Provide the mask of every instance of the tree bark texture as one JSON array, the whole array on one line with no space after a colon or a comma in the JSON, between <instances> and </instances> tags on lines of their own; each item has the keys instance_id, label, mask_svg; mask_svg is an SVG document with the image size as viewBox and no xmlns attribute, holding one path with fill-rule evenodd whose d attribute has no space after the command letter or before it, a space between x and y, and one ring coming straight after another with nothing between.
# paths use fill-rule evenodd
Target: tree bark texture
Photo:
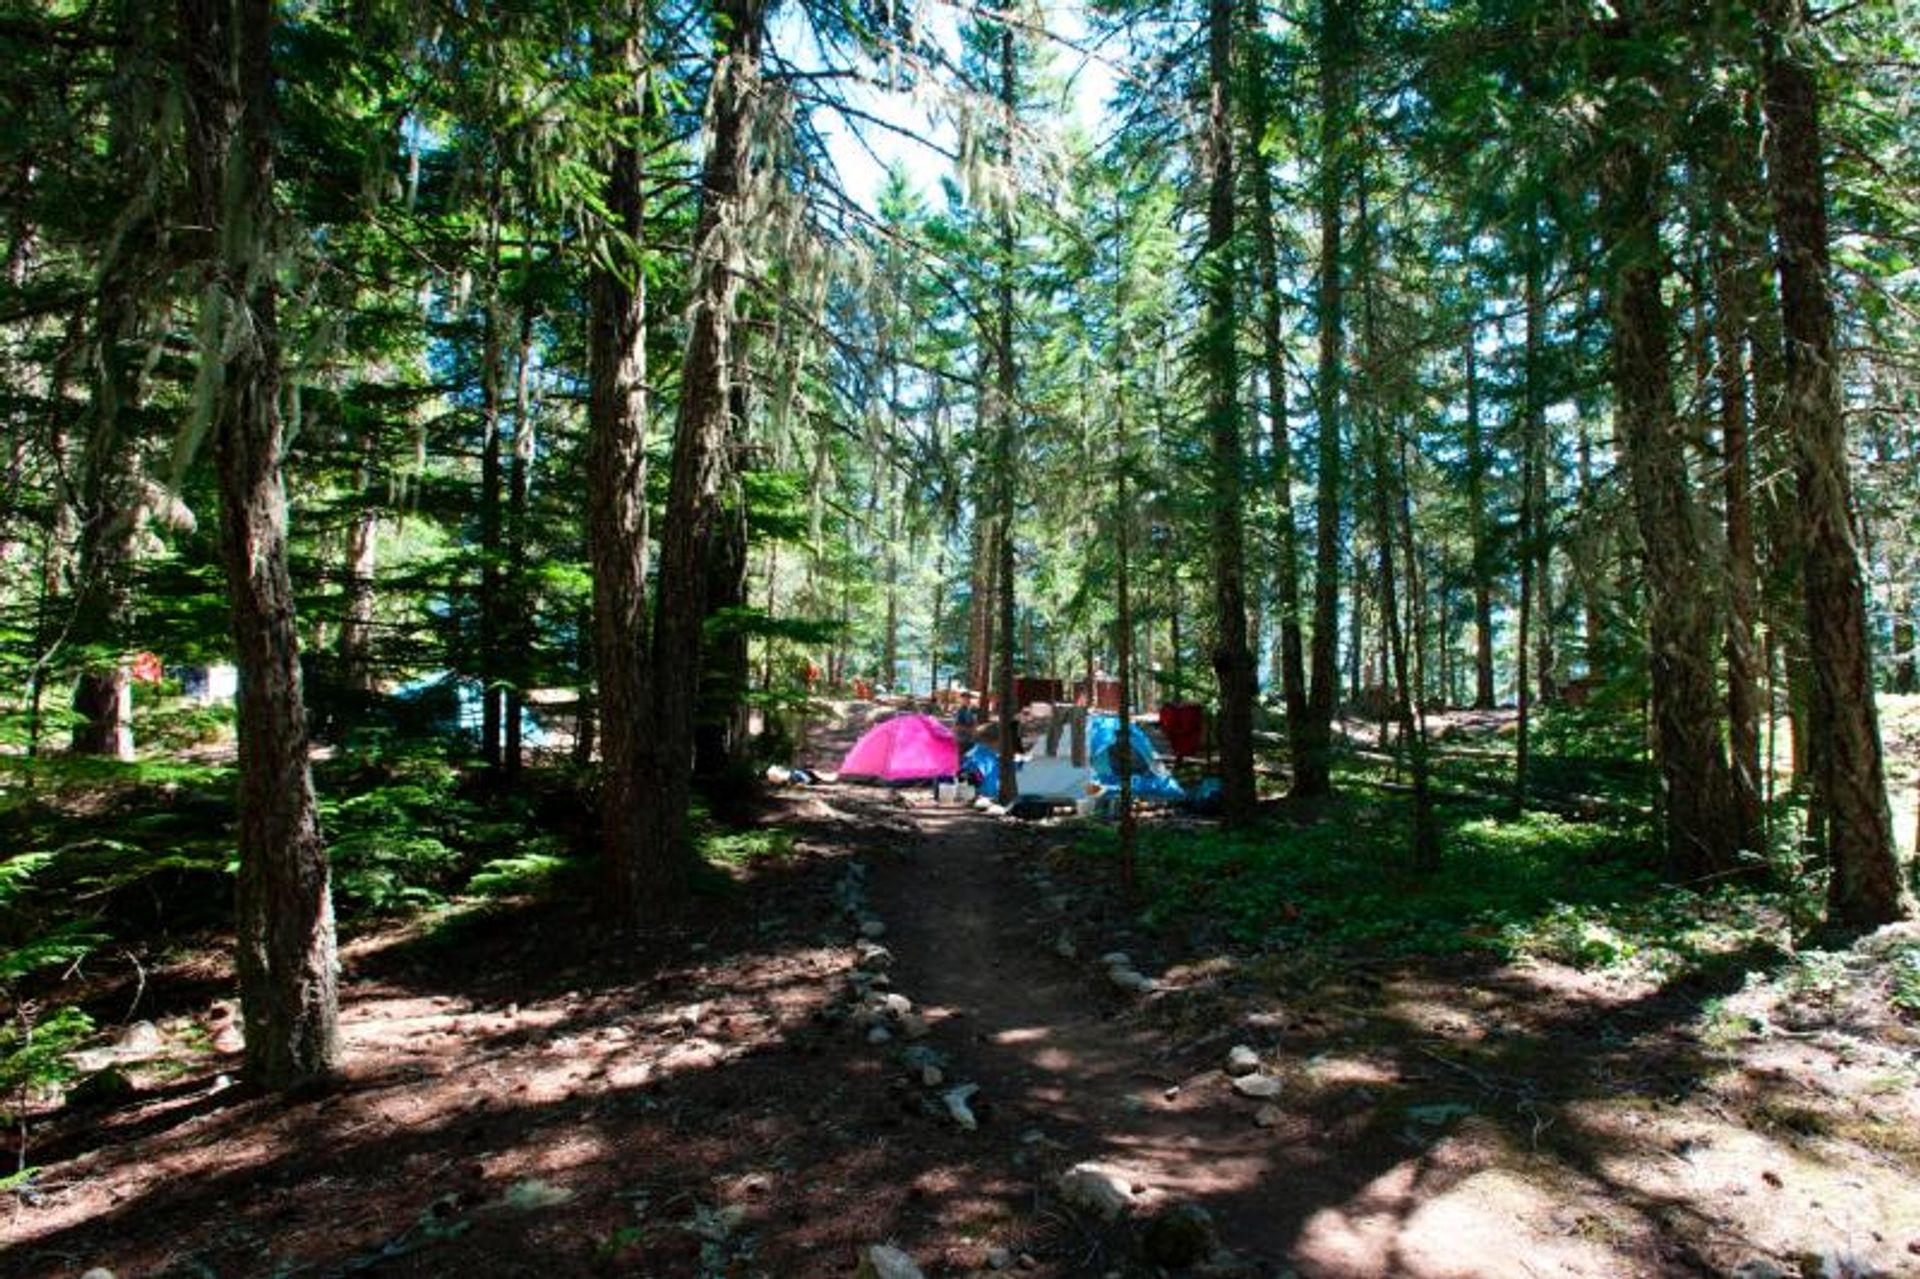
<instances>
[{"instance_id":1,"label":"tree bark texture","mask_svg":"<svg viewBox=\"0 0 1920 1279\"><path fill-rule=\"evenodd\" d=\"M1201 262L1206 300L1202 343L1211 482L1214 627L1212 662L1221 702L1217 722L1223 820L1230 826L1251 822L1257 802L1253 764L1253 712L1256 678L1248 637L1242 497L1243 446L1241 437L1238 365L1235 338L1235 194L1232 99L1235 8L1232 0L1209 0L1209 108L1206 126L1206 161L1209 183L1206 243Z\"/></svg>"},{"instance_id":2,"label":"tree bark texture","mask_svg":"<svg viewBox=\"0 0 1920 1279\"><path fill-rule=\"evenodd\" d=\"M1013 278L1016 235L1011 204L1003 204L999 213L995 319L993 405L995 426L995 570L998 640L998 801L1010 804L1017 795L1015 756L1018 748L1017 699L1015 695L1016 562L1014 540L1017 370L1014 355L1014 293ZM1014 29L1010 24L1002 22L999 32L1000 107L1004 114L1000 161L1011 168L1013 161L1013 128L1018 106Z\"/></svg>"},{"instance_id":3,"label":"tree bark texture","mask_svg":"<svg viewBox=\"0 0 1920 1279\"><path fill-rule=\"evenodd\" d=\"M1316 531L1314 601L1306 730L1293 745L1293 795L1306 798L1331 794L1332 721L1338 694L1338 635L1342 461L1342 399L1344 391L1345 337L1342 253L1342 223L1352 106L1346 61L1353 37L1349 0L1320 0L1320 167L1317 192L1320 246L1316 307L1319 342L1316 398L1318 471L1315 510Z\"/></svg>"},{"instance_id":4,"label":"tree bark texture","mask_svg":"<svg viewBox=\"0 0 1920 1279\"><path fill-rule=\"evenodd\" d=\"M1757 852L1765 850L1761 777L1761 671L1755 636L1758 619L1758 556L1753 516L1748 384L1745 360L1746 336L1755 303L1748 244L1722 206L1713 246L1715 368L1723 466L1725 529L1728 563L1727 623L1725 646L1729 756L1740 847ZM1724 159L1721 180L1727 199L1758 195L1754 182L1743 180L1746 147L1734 145ZM1733 138L1745 139L1745 130L1735 130Z\"/></svg>"},{"instance_id":5,"label":"tree bark texture","mask_svg":"<svg viewBox=\"0 0 1920 1279\"><path fill-rule=\"evenodd\" d=\"M968 637L965 669L966 687L979 693L984 701L992 684L993 662L995 556L992 516L978 512L972 524L969 565Z\"/></svg>"},{"instance_id":6,"label":"tree bark texture","mask_svg":"<svg viewBox=\"0 0 1920 1279\"><path fill-rule=\"evenodd\" d=\"M80 528L73 637L93 652L76 685L72 706L79 718L70 738L74 753L130 760L134 757L129 651L134 647L134 602L131 579L141 509L138 417L142 395L138 348L147 338L143 313L155 266L150 260L159 211L155 206L158 179L150 174L158 148L154 134L160 125L147 52L158 39L156 16L146 5L123 3L118 24L127 40L115 54L115 74L125 85L111 97L107 144L115 167L145 176L127 183L133 195L118 217L102 254L93 295L93 331L89 351L91 393L77 488Z\"/></svg>"},{"instance_id":7,"label":"tree bark texture","mask_svg":"<svg viewBox=\"0 0 1920 1279\"><path fill-rule=\"evenodd\" d=\"M501 688L503 624L502 574L502 411L504 368L501 285L501 160L495 155L488 193L484 277L481 382L480 578L478 595L477 662L482 704L481 755L488 768L498 770L502 761L503 700Z\"/></svg>"},{"instance_id":8,"label":"tree bark texture","mask_svg":"<svg viewBox=\"0 0 1920 1279\"><path fill-rule=\"evenodd\" d=\"M603 57L621 78L625 126L607 159L606 194L609 223L590 278L589 353L588 548L593 570L592 661L596 676L596 715L602 760L599 805L601 853L611 913L631 927L645 922L650 875L641 844L641 815L650 801L656 768L651 734L648 605L649 524L646 441L648 425L643 137L646 91L641 4L627 6L625 28L605 41Z\"/></svg>"},{"instance_id":9,"label":"tree bark texture","mask_svg":"<svg viewBox=\"0 0 1920 1279\"><path fill-rule=\"evenodd\" d=\"M1611 237L1607 275L1614 329L1613 371L1618 421L1643 548L1649 603L1649 634L1655 745L1664 798L1666 844L1671 872L1685 879L1723 873L1736 866L1738 847L1728 766L1720 735L1719 699L1714 658L1717 621L1704 571L1705 552L1685 454L1684 424L1674 408L1668 348L1670 323L1662 292L1663 263L1655 204L1655 165L1640 143L1623 130L1603 166L1602 217Z\"/></svg>"},{"instance_id":10,"label":"tree bark texture","mask_svg":"<svg viewBox=\"0 0 1920 1279\"><path fill-rule=\"evenodd\" d=\"M1553 460L1547 441L1545 367L1547 262L1537 207L1527 221L1524 360L1525 396L1524 445L1532 459L1529 475L1530 488L1526 498L1530 511L1527 552L1531 557L1535 604L1532 617L1535 644L1534 705L1549 705L1556 699L1556 657L1552 563L1554 539L1551 501Z\"/></svg>"},{"instance_id":11,"label":"tree bark texture","mask_svg":"<svg viewBox=\"0 0 1920 1279\"><path fill-rule=\"evenodd\" d=\"M1486 493L1489 458L1480 408L1477 350L1478 324L1468 324L1463 357L1465 371L1467 495L1471 550L1470 559L1475 627L1475 690L1473 704L1475 710L1492 710L1497 702L1494 657L1493 609L1494 557Z\"/></svg>"},{"instance_id":12,"label":"tree bark texture","mask_svg":"<svg viewBox=\"0 0 1920 1279\"><path fill-rule=\"evenodd\" d=\"M339 1053L334 932L326 848L319 830L312 786L292 589L287 570L285 497L282 480L281 366L271 245L273 229L272 0L180 0L186 130L194 206L215 239L205 304L217 314L218 346L204 351L202 376L213 378L212 431L221 499L221 528L239 673L239 876L237 894L238 967L249 1079L271 1090L306 1084L331 1074Z\"/></svg>"},{"instance_id":13,"label":"tree bark texture","mask_svg":"<svg viewBox=\"0 0 1920 1279\"><path fill-rule=\"evenodd\" d=\"M1778 250L1777 265L1786 356L1785 424L1794 442L1815 717L1822 731L1812 743L1811 761L1825 819L1825 848L1831 871L1828 905L1831 921L1849 927L1874 926L1912 915L1915 903L1903 879L1892 826L1874 694L1864 583L1854 538L1853 505L1829 283L1829 246L1817 83L1790 42L1806 17L1801 0L1777 0L1769 9L1763 68L1770 185Z\"/></svg>"},{"instance_id":14,"label":"tree bark texture","mask_svg":"<svg viewBox=\"0 0 1920 1279\"><path fill-rule=\"evenodd\" d=\"M735 376L733 328L743 278L752 141L759 104L766 0L722 0L715 17L720 49L713 80L708 146L700 173L700 209L695 229L690 328L683 363L666 513L662 533L653 642L652 734L659 765L655 802L643 811L644 900L657 909L682 895L693 859L689 828L694 723L714 543L723 533L724 496L734 464L731 384Z\"/></svg>"},{"instance_id":15,"label":"tree bark texture","mask_svg":"<svg viewBox=\"0 0 1920 1279\"><path fill-rule=\"evenodd\" d=\"M509 654L503 716L503 764L509 785L517 782L523 767L523 733L527 692L533 675L532 662L539 629L527 577L528 506L535 442L532 414L532 373L535 309L530 300L520 307L516 355L516 383L511 446L508 461L503 583L504 641Z\"/></svg>"},{"instance_id":16,"label":"tree bark texture","mask_svg":"<svg viewBox=\"0 0 1920 1279\"><path fill-rule=\"evenodd\" d=\"M747 506L742 478L730 468L721 495L723 509L710 550L707 613L720 623L707 629L695 723L694 777L703 785L715 788L715 799L726 801L733 798L723 788L730 768L744 761L745 725L743 710L748 677L748 639L736 616L725 615L747 604L749 537ZM738 431L748 419L750 409L746 380L738 375L730 380L731 419ZM748 346L736 329L736 370L747 368Z\"/></svg>"}]
</instances>

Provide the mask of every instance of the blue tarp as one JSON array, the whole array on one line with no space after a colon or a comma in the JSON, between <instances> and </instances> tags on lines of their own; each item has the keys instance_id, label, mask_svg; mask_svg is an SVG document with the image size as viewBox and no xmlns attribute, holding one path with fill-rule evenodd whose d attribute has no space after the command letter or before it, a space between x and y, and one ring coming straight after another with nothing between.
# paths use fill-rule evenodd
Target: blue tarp
<instances>
[{"instance_id":1,"label":"blue tarp","mask_svg":"<svg viewBox=\"0 0 1920 1279\"><path fill-rule=\"evenodd\" d=\"M1130 740L1134 767L1132 787L1135 798L1146 800L1177 801L1183 797L1183 790L1174 778L1154 770L1155 751L1150 739L1138 724L1131 724ZM1097 780L1108 787L1118 787L1119 777L1108 755L1118 737L1119 717L1109 714L1095 714L1089 721L1089 760Z\"/></svg>"},{"instance_id":2,"label":"blue tarp","mask_svg":"<svg viewBox=\"0 0 1920 1279\"><path fill-rule=\"evenodd\" d=\"M977 743L966 752L961 761L960 771L962 776L973 778L979 794L990 798L997 797L999 761L997 752L984 743Z\"/></svg>"},{"instance_id":3,"label":"blue tarp","mask_svg":"<svg viewBox=\"0 0 1920 1279\"><path fill-rule=\"evenodd\" d=\"M437 671L414 679L395 689L392 696L398 701L414 704L434 711L439 731L460 731L477 738L483 726L483 712L480 681L461 677L445 671ZM548 744L546 732L533 717L529 708L523 705L521 711L522 744L530 748L543 748Z\"/></svg>"}]
</instances>

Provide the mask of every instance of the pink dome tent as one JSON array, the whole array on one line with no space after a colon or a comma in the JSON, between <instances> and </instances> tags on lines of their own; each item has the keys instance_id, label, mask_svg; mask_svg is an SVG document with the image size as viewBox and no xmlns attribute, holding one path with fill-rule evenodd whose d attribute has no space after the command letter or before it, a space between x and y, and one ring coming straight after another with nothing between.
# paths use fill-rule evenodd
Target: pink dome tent
<instances>
[{"instance_id":1,"label":"pink dome tent","mask_svg":"<svg viewBox=\"0 0 1920 1279\"><path fill-rule=\"evenodd\" d=\"M958 769L958 742L951 730L930 715L914 713L897 716L878 723L864 734L845 757L838 774L843 778L868 778L891 783L944 779L954 776Z\"/></svg>"}]
</instances>

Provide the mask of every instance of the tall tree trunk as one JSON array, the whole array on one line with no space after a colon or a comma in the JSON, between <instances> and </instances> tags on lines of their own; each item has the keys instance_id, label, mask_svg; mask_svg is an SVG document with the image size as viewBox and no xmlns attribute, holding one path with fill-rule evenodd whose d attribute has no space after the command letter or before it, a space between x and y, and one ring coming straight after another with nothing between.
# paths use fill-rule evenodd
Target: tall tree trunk
<instances>
[{"instance_id":1,"label":"tall tree trunk","mask_svg":"<svg viewBox=\"0 0 1920 1279\"><path fill-rule=\"evenodd\" d=\"M1756 476L1765 477L1756 490L1766 558L1761 583L1761 606L1770 643L1777 652L1784 679L1789 742L1789 768L1792 788L1812 790L1806 743L1813 736L1811 678L1807 657L1805 592L1801 545L1803 532L1792 489L1793 443L1787 430L1785 353L1777 294L1769 255L1768 269L1756 278L1757 298L1746 342L1752 374L1752 411L1754 426L1750 443L1757 456Z\"/></svg>"},{"instance_id":2,"label":"tall tree trunk","mask_svg":"<svg viewBox=\"0 0 1920 1279\"><path fill-rule=\"evenodd\" d=\"M1514 805L1517 810L1525 810L1530 786L1532 713L1533 707L1529 643L1535 623L1533 608L1535 597L1533 577L1535 562L1530 550L1537 518L1533 497L1535 456L1523 443L1521 462L1521 501L1519 514L1520 570L1515 638L1515 693L1516 713L1515 730Z\"/></svg>"},{"instance_id":3,"label":"tall tree trunk","mask_svg":"<svg viewBox=\"0 0 1920 1279\"><path fill-rule=\"evenodd\" d=\"M502 220L501 159L494 155L487 202L481 377L481 404L480 569L477 670L481 687L482 720L481 757L490 771L499 769L502 759L501 647L503 614L501 594L502 534L502 409L504 370L500 285Z\"/></svg>"},{"instance_id":4,"label":"tall tree trunk","mask_svg":"<svg viewBox=\"0 0 1920 1279\"><path fill-rule=\"evenodd\" d=\"M1411 674L1407 638L1401 619L1396 551L1404 550L1408 594L1417 595L1411 528L1411 506L1404 466L1395 468L1386 428L1377 411L1362 415L1360 428L1366 442L1377 558L1383 659L1389 665L1391 682L1383 677L1381 685L1388 698L1382 717L1395 720L1407 751L1413 791L1413 865L1422 872L1438 869L1442 857L1433 810L1424 716ZM1361 331L1364 352L1363 367L1371 366L1375 378L1385 376L1387 356L1382 351L1377 328L1375 240L1367 184L1363 169L1356 220L1363 275ZM1403 517L1407 528L1396 528Z\"/></svg>"},{"instance_id":5,"label":"tall tree trunk","mask_svg":"<svg viewBox=\"0 0 1920 1279\"><path fill-rule=\"evenodd\" d=\"M1527 220L1524 357L1524 447L1531 455L1529 503L1532 515L1528 538L1536 600L1532 618L1536 651L1534 683L1537 704L1550 704L1556 696L1556 654L1553 625L1552 534L1551 505L1552 455L1548 447L1545 407L1546 270L1545 249L1537 204L1531 209Z\"/></svg>"},{"instance_id":6,"label":"tall tree trunk","mask_svg":"<svg viewBox=\"0 0 1920 1279\"><path fill-rule=\"evenodd\" d=\"M1477 350L1477 324L1470 321L1466 330L1463 357L1465 371L1467 491L1471 545L1470 559L1476 639L1474 710L1492 710L1497 703L1494 658L1493 610L1494 558L1486 491L1489 461L1480 407Z\"/></svg>"},{"instance_id":7,"label":"tall tree trunk","mask_svg":"<svg viewBox=\"0 0 1920 1279\"><path fill-rule=\"evenodd\" d=\"M1523 397L1520 449L1522 457L1520 606L1516 642L1516 700L1515 803L1523 810L1528 798L1533 708L1550 698L1552 659L1550 589L1547 581L1550 540L1543 529L1547 521L1545 471L1547 463L1542 355L1545 322L1544 269L1537 201L1528 208L1524 234L1524 304ZM1537 644L1537 668L1529 681L1528 646L1531 637Z\"/></svg>"},{"instance_id":8,"label":"tall tree trunk","mask_svg":"<svg viewBox=\"0 0 1920 1279\"><path fill-rule=\"evenodd\" d=\"M654 876L642 845L642 814L654 797L655 745L650 732L649 603L648 599L649 529L646 440L649 422L646 333L647 313L643 140L639 135L647 100L644 0L633 0L624 8L625 28L600 41L596 56L621 83L619 102L629 124L607 158L606 199L608 222L604 250L593 255L589 304L588 548L593 570L592 660L602 765L599 807L601 850L611 912L629 926L644 923Z\"/></svg>"},{"instance_id":9,"label":"tall tree trunk","mask_svg":"<svg viewBox=\"0 0 1920 1279\"><path fill-rule=\"evenodd\" d=\"M527 581L527 549L529 484L535 441L532 417L532 370L534 307L529 301L521 306L516 354L516 378L511 455L508 460L507 499L504 555L505 632L510 652L504 701L503 764L508 782L518 781L523 765L523 723L538 627L533 612L534 600Z\"/></svg>"},{"instance_id":10,"label":"tall tree trunk","mask_svg":"<svg viewBox=\"0 0 1920 1279\"><path fill-rule=\"evenodd\" d=\"M1122 891L1128 903L1138 899L1136 818L1133 809L1133 777L1140 764L1132 758L1131 730L1135 693L1133 668L1133 619L1130 576L1132 512L1129 505L1124 406L1120 414L1115 500L1116 550L1116 657L1118 680L1117 732L1109 756L1118 776L1119 828ZM1090 678L1088 692L1089 707L1094 703L1096 691Z\"/></svg>"},{"instance_id":11,"label":"tall tree trunk","mask_svg":"<svg viewBox=\"0 0 1920 1279\"><path fill-rule=\"evenodd\" d=\"M1714 658L1716 622L1703 569L1705 554L1685 458L1684 425L1673 406L1669 319L1662 293L1663 264L1655 202L1655 165L1624 127L1602 168L1602 217L1612 236L1608 277L1614 322L1613 373L1619 424L1643 546L1649 602L1649 630L1656 754L1662 779L1668 858L1673 874L1687 878L1723 873L1737 866L1738 842L1729 771L1722 743Z\"/></svg>"},{"instance_id":12,"label":"tall tree trunk","mask_svg":"<svg viewBox=\"0 0 1920 1279\"><path fill-rule=\"evenodd\" d=\"M984 512L977 512L972 525L970 538L968 628L966 656L966 687L981 693L983 703L992 684L993 610L996 559L992 516ZM994 481L989 476L989 487Z\"/></svg>"},{"instance_id":13,"label":"tall tree trunk","mask_svg":"<svg viewBox=\"0 0 1920 1279\"><path fill-rule=\"evenodd\" d=\"M1347 702L1358 705L1363 699L1366 680L1371 669L1373 656L1366 647L1366 626L1369 609L1368 580L1363 550L1359 544L1358 515L1356 511L1356 530L1349 584L1349 641L1347 651Z\"/></svg>"},{"instance_id":14,"label":"tall tree trunk","mask_svg":"<svg viewBox=\"0 0 1920 1279\"><path fill-rule=\"evenodd\" d=\"M1221 701L1217 724L1223 819L1232 827L1252 821L1257 803L1253 766L1254 663L1248 641L1242 496L1243 447L1241 438L1238 365L1235 338L1235 196L1231 92L1234 70L1234 0L1209 0L1209 105L1205 141L1209 189L1206 244L1201 261L1206 297L1201 356L1206 380L1205 407L1209 452L1214 621L1212 662Z\"/></svg>"},{"instance_id":15,"label":"tall tree trunk","mask_svg":"<svg viewBox=\"0 0 1920 1279\"><path fill-rule=\"evenodd\" d=\"M1604 578L1600 563L1604 542L1597 527L1592 437L1584 418L1577 427L1577 514L1580 544L1572 558L1578 579L1582 605L1583 655L1588 680L1602 680L1613 674L1607 657L1606 624L1603 606Z\"/></svg>"},{"instance_id":16,"label":"tall tree trunk","mask_svg":"<svg viewBox=\"0 0 1920 1279\"><path fill-rule=\"evenodd\" d=\"M1854 542L1852 498L1829 282L1829 247L1817 83L1790 42L1803 37L1804 0L1774 0L1766 14L1763 67L1769 179L1777 241L1782 321L1786 340L1787 388L1784 413L1795 444L1795 473L1802 524L1808 636L1820 733L1812 760L1826 820L1825 849L1831 869L1828 902L1831 921L1849 927L1873 926L1910 916L1916 907L1902 875L1894 838L1874 696L1864 586Z\"/></svg>"},{"instance_id":17,"label":"tall tree trunk","mask_svg":"<svg viewBox=\"0 0 1920 1279\"><path fill-rule=\"evenodd\" d=\"M311 780L293 596L286 559L286 505L282 479L281 373L274 269L272 0L179 0L187 141L194 208L216 243L205 301L218 342L203 349L201 376L211 384L212 432L221 494L222 532L239 677L238 967L249 1079L270 1090L305 1084L331 1074L339 1053L334 932L326 848L319 830Z\"/></svg>"},{"instance_id":18,"label":"tall tree trunk","mask_svg":"<svg viewBox=\"0 0 1920 1279\"><path fill-rule=\"evenodd\" d=\"M1305 798L1331 794L1332 721L1338 694L1338 634L1342 460L1341 417L1345 375L1345 334L1342 255L1342 222L1352 105L1347 63L1354 39L1349 0L1320 0L1320 29L1317 40L1320 69L1320 169L1318 177L1320 256L1316 306L1319 347L1316 385L1317 461L1315 580L1306 730L1294 745L1292 794Z\"/></svg>"},{"instance_id":19,"label":"tall tree trunk","mask_svg":"<svg viewBox=\"0 0 1920 1279\"><path fill-rule=\"evenodd\" d=\"M710 554L707 602L709 620L719 624L706 627L707 650L700 676L700 691L695 720L695 778L712 788L714 800L728 804L737 798L724 787L730 771L745 761L746 727L745 717L748 653L746 632L730 614L747 604L749 536L745 487L740 475L731 473L726 477L723 511ZM745 376L736 375L729 386L733 438L743 436L750 409ZM749 345L740 334L736 341L735 370L748 368Z\"/></svg>"},{"instance_id":20,"label":"tall tree trunk","mask_svg":"<svg viewBox=\"0 0 1920 1279\"><path fill-rule=\"evenodd\" d=\"M1754 303L1749 245L1722 204L1713 244L1714 339L1724 483L1725 532L1728 561L1728 604L1725 655L1731 779L1741 848L1757 852L1765 850L1761 780L1761 679L1755 636L1758 619L1758 558L1752 510L1752 471L1745 349ZM1756 185L1740 176L1746 164L1745 130L1734 130L1720 179L1726 200L1758 195Z\"/></svg>"},{"instance_id":21,"label":"tall tree trunk","mask_svg":"<svg viewBox=\"0 0 1920 1279\"><path fill-rule=\"evenodd\" d=\"M73 708L79 718L70 738L74 753L130 760L134 755L129 651L134 647L135 603L131 583L140 513L140 442L136 417L142 405L139 345L146 337L142 311L152 263L145 262L155 233L157 177L149 172L159 147L152 132L159 127L147 51L160 39L153 12L146 4L123 3L118 25L124 41L116 53L115 72L126 83L112 96L108 126L108 161L119 171L133 170L129 202L117 218L104 250L95 283L90 407L80 465L78 493L80 528L73 635L89 654L74 691Z\"/></svg>"},{"instance_id":22,"label":"tall tree trunk","mask_svg":"<svg viewBox=\"0 0 1920 1279\"><path fill-rule=\"evenodd\" d=\"M891 688L899 681L896 674L900 654L899 563L899 549L902 536L900 483L898 477L898 469L889 465L887 469L887 543L883 558L885 605L880 682ZM904 682L910 688L910 679Z\"/></svg>"},{"instance_id":23,"label":"tall tree trunk","mask_svg":"<svg viewBox=\"0 0 1920 1279\"><path fill-rule=\"evenodd\" d=\"M72 622L73 551L77 522L76 504L68 484L55 482L48 530L42 542L34 625L34 658L28 678L25 750L29 758L38 757L43 739L43 705L51 664L68 639ZM74 366L86 344L86 311L77 308L69 319L66 336L49 372L47 401L51 407L46 448L56 476L69 474L71 442L66 400Z\"/></svg>"},{"instance_id":24,"label":"tall tree trunk","mask_svg":"<svg viewBox=\"0 0 1920 1279\"><path fill-rule=\"evenodd\" d=\"M695 229L691 324L683 363L666 516L664 520L653 636L653 740L658 762L655 802L642 813L643 899L657 907L682 895L693 859L688 830L697 680L688 676L702 669L703 633L710 608L709 571L715 540L722 535L732 458L733 326L742 282L743 236L752 219L748 187L754 116L760 106L761 57L767 0L721 0L716 13L721 52L714 74L709 145L701 168L699 213Z\"/></svg>"},{"instance_id":25,"label":"tall tree trunk","mask_svg":"<svg viewBox=\"0 0 1920 1279\"><path fill-rule=\"evenodd\" d=\"M378 563L377 550L380 510L370 497L376 437L370 428L361 441L361 456L355 465L354 486L359 502L348 530L345 558L345 604L336 650L343 682L348 688L360 692L372 692L376 686L371 657L374 616L374 582Z\"/></svg>"},{"instance_id":26,"label":"tall tree trunk","mask_svg":"<svg viewBox=\"0 0 1920 1279\"><path fill-rule=\"evenodd\" d=\"M1904 696L1920 692L1920 637L1916 634L1914 593L1911 583L1903 581L1895 585L1890 606L1892 614L1892 642L1895 661L1893 691Z\"/></svg>"},{"instance_id":27,"label":"tall tree trunk","mask_svg":"<svg viewBox=\"0 0 1920 1279\"><path fill-rule=\"evenodd\" d=\"M998 797L1001 803L1011 803L1017 793L1015 762L1018 740L1015 683L1015 621L1016 605L1014 528L1015 506L1015 399L1017 388L1013 344L1014 314L1013 274L1016 239L1010 190L999 210L998 224L993 399L995 429L996 595L998 607ZM1002 21L999 30L1000 107L1004 115L999 160L1010 172L1013 161L1013 130L1018 108L1014 33L1011 25Z\"/></svg>"}]
</instances>

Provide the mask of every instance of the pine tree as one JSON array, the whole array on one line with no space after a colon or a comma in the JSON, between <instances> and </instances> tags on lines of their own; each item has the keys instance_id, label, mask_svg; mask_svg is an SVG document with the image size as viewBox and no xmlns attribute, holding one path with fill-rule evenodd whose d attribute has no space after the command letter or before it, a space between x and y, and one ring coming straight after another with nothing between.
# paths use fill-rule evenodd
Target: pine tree
<instances>
[{"instance_id":1,"label":"pine tree","mask_svg":"<svg viewBox=\"0 0 1920 1279\"><path fill-rule=\"evenodd\" d=\"M206 246L205 333L200 372L219 477L222 535L241 685L239 699L239 877L237 895L238 966L249 1078L261 1087L280 1089L321 1081L335 1069L339 1051L335 948L327 850L320 834L312 785L292 585L287 570L280 351L273 249L277 219L274 199L273 0L179 0L181 75L193 209L211 234Z\"/></svg>"},{"instance_id":2,"label":"pine tree","mask_svg":"<svg viewBox=\"0 0 1920 1279\"><path fill-rule=\"evenodd\" d=\"M1864 928L1911 916L1916 910L1896 853L1876 711L1861 569L1853 533L1853 507L1834 333L1818 87L1800 49L1806 12L1799 0L1775 0L1765 11L1763 67L1769 182L1777 241L1780 300L1786 355L1785 426L1794 442L1805 582L1807 628L1818 734L1809 744L1830 870L1828 913L1835 924Z\"/></svg>"}]
</instances>

